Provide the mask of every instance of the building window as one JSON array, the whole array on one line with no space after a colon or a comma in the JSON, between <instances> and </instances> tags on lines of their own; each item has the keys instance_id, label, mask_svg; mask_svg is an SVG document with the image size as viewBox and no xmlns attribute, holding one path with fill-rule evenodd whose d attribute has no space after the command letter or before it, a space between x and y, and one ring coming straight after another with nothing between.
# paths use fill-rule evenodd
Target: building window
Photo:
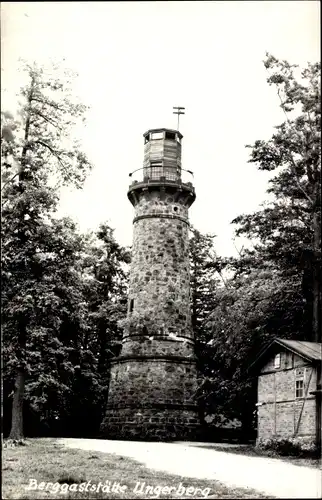
<instances>
[{"instance_id":1,"label":"building window","mask_svg":"<svg viewBox=\"0 0 322 500\"><path fill-rule=\"evenodd\" d=\"M304 393L304 380L296 380L296 398L302 398Z\"/></svg>"},{"instance_id":2,"label":"building window","mask_svg":"<svg viewBox=\"0 0 322 500\"><path fill-rule=\"evenodd\" d=\"M129 308L129 312L132 313L134 308L134 299L131 299L130 302Z\"/></svg>"},{"instance_id":3,"label":"building window","mask_svg":"<svg viewBox=\"0 0 322 500\"><path fill-rule=\"evenodd\" d=\"M304 369L302 368L296 370L295 390L295 394L296 398L303 398L304 394Z\"/></svg>"},{"instance_id":4,"label":"building window","mask_svg":"<svg viewBox=\"0 0 322 500\"><path fill-rule=\"evenodd\" d=\"M165 132L165 139L175 140L176 138L176 134L172 132Z\"/></svg>"},{"instance_id":5,"label":"building window","mask_svg":"<svg viewBox=\"0 0 322 500\"><path fill-rule=\"evenodd\" d=\"M153 132L155 133L151 133L151 140L162 139L163 139L163 132Z\"/></svg>"},{"instance_id":6,"label":"building window","mask_svg":"<svg viewBox=\"0 0 322 500\"><path fill-rule=\"evenodd\" d=\"M149 142L149 135L148 133L145 137L145 143Z\"/></svg>"},{"instance_id":7,"label":"building window","mask_svg":"<svg viewBox=\"0 0 322 500\"><path fill-rule=\"evenodd\" d=\"M276 354L274 361L274 367L275 369L279 369L281 365L281 354L279 353L280 354Z\"/></svg>"}]
</instances>

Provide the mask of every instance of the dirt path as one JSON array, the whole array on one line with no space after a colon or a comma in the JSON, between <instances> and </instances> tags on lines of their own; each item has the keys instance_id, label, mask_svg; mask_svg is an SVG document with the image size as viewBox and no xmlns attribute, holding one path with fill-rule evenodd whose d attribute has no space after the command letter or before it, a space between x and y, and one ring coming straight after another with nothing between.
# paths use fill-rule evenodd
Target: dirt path
<instances>
[{"instance_id":1,"label":"dirt path","mask_svg":"<svg viewBox=\"0 0 322 500\"><path fill-rule=\"evenodd\" d=\"M111 453L132 458L142 463L148 468L166 472L171 474L194 478L216 480L228 486L236 487L251 488L270 496L274 496L278 498L321 498L321 485L322 479L321 470L312 468L295 466L277 459L258 457L251 457L199 447L191 443L171 443L116 441L89 439L70 439L62 439L58 441L68 447Z\"/></svg>"}]
</instances>

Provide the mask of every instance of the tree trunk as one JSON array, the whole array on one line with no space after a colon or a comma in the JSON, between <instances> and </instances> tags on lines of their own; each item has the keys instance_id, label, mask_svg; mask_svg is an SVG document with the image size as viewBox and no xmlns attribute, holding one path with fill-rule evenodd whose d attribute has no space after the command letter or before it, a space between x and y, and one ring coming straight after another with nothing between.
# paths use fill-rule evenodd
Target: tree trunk
<instances>
[{"instance_id":1,"label":"tree trunk","mask_svg":"<svg viewBox=\"0 0 322 500\"><path fill-rule=\"evenodd\" d=\"M198 282L196 266L197 266L196 262L194 262L192 270L190 280L191 305L191 322L194 335L195 336L196 336L197 318L197 284ZM194 258L193 256L193 262Z\"/></svg>"},{"instance_id":2,"label":"tree trunk","mask_svg":"<svg viewBox=\"0 0 322 500\"><path fill-rule=\"evenodd\" d=\"M23 423L23 406L24 398L26 373L24 367L26 352L26 342L27 334L25 317L20 317L18 323L18 348L16 352L19 362L16 374L15 384L12 405L12 413L11 430L9 435L9 439L19 440L24 438ZM32 73L29 90L28 99L28 104L26 121L24 129L24 141L21 154L21 167L19 173L19 190L21 197L25 192L24 183L28 178L28 174L26 174L27 153L30 148L29 141L30 129L32 113L31 108L35 84L35 75ZM25 209L20 216L21 229L18 231L18 235L22 249L28 239L25 233L24 226ZM26 262L20 270L22 272L26 271Z\"/></svg>"},{"instance_id":3,"label":"tree trunk","mask_svg":"<svg viewBox=\"0 0 322 500\"><path fill-rule=\"evenodd\" d=\"M11 429L9 439L19 440L24 438L23 423L23 407L25 384L25 372L23 368L23 364L24 360L26 343L26 329L25 318L20 318L18 324L18 349L17 353L19 361L19 368L17 369L14 390L12 405L12 414ZM19 173L19 191L22 196L24 192L23 182L26 180L25 170L26 158L28 147L28 141L30 125L30 113L28 113L26 121L24 139L24 144L21 156L21 169ZM26 235L24 230L20 228L18 234L22 248L27 240ZM31 104L33 86L32 84L28 99L29 107ZM21 225L23 229L24 223L24 212L21 215Z\"/></svg>"},{"instance_id":4,"label":"tree trunk","mask_svg":"<svg viewBox=\"0 0 322 500\"><path fill-rule=\"evenodd\" d=\"M11 429L9 439L19 440L24 438L23 427L23 404L24 398L25 378L25 374L23 370L19 369L16 376L14 392L12 406L12 418Z\"/></svg>"},{"instance_id":5,"label":"tree trunk","mask_svg":"<svg viewBox=\"0 0 322 500\"><path fill-rule=\"evenodd\" d=\"M313 257L312 276L313 280L312 287L313 298L312 311L312 342L321 342L321 264L320 257L321 233L319 219L319 214L316 209L313 215Z\"/></svg>"},{"instance_id":6,"label":"tree trunk","mask_svg":"<svg viewBox=\"0 0 322 500\"><path fill-rule=\"evenodd\" d=\"M19 362L16 373L16 377L14 387L14 391L12 405L11 429L9 439L19 440L24 438L23 421L23 407L25 388L26 373L24 367L26 352L26 344L27 332L24 318L20 318L17 326L18 328L18 346L17 355Z\"/></svg>"}]
</instances>

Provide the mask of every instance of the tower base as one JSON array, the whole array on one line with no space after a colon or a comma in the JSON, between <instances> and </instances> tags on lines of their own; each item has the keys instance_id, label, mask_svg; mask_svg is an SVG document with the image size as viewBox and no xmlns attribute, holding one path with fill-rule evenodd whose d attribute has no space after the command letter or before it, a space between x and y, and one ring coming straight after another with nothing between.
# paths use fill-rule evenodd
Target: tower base
<instances>
[{"instance_id":1,"label":"tower base","mask_svg":"<svg viewBox=\"0 0 322 500\"><path fill-rule=\"evenodd\" d=\"M150 407L152 408L107 408L106 414L101 426L101 436L107 439L158 441L187 440L191 440L196 439L200 431L200 427L198 411L197 407L189 409L168 407L160 408Z\"/></svg>"},{"instance_id":2,"label":"tower base","mask_svg":"<svg viewBox=\"0 0 322 500\"><path fill-rule=\"evenodd\" d=\"M156 440L160 441L196 439L196 435L200 426L199 411L195 396L197 389L197 377L196 364L191 345L165 340L149 340L141 339L140 348L141 354L123 354L111 362L109 393L105 416L100 429L102 437L109 439L134 440ZM166 353L170 349L175 352L180 349L184 355L170 355ZM125 352L128 345L126 341L123 346ZM159 355L151 352L159 349Z\"/></svg>"}]
</instances>

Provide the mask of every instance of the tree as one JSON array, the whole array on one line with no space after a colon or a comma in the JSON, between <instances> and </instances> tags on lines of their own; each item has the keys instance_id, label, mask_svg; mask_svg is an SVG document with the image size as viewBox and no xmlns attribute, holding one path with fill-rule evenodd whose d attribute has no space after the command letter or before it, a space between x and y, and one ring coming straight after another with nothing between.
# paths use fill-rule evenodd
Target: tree
<instances>
[{"instance_id":1,"label":"tree","mask_svg":"<svg viewBox=\"0 0 322 500\"><path fill-rule=\"evenodd\" d=\"M231 419L236 417L241 420L245 430L252 422L252 414L256 397L253 381L248 375L247 368L264 344L277 336L307 340L320 340L321 279L320 224L321 219L320 206L321 171L320 162L320 64L310 64L296 77L297 67L267 55L265 65L270 73L268 83L275 86L286 121L278 126L271 139L258 141L251 147L250 161L256 164L260 170L276 171L268 190L274 197L272 202L266 204L256 213L238 216L233 222L236 226L236 235L246 235L252 242L252 248L243 250L237 258L224 259L219 262L228 272L225 285L217 288L212 311L203 325L205 340L202 356L202 369L203 377L199 392L200 400L208 412Z\"/></svg>"},{"instance_id":2,"label":"tree","mask_svg":"<svg viewBox=\"0 0 322 500\"><path fill-rule=\"evenodd\" d=\"M3 293L2 298L2 315L6 389L11 390L20 357L24 362L24 395L21 402L21 412L12 415L13 419L18 415L19 420L17 425L22 425L23 399L28 403L28 407L44 421L48 422L57 410L57 400L65 401L74 372L75 354L79 349L79 339L82 335L83 329L84 303L82 299L82 290L78 268L79 255L83 244L82 237L77 234L74 223L68 219L58 220L54 218L43 223L40 218L34 218L28 229L29 239L24 249L20 248L19 237L12 238L12 220L5 218L2 225L2 234L5 247L2 270ZM21 354L16 324L21 314L28 314L25 349ZM21 275L21 259L25 259L27 263ZM32 207L36 210L36 201L34 197Z\"/></svg>"},{"instance_id":3,"label":"tree","mask_svg":"<svg viewBox=\"0 0 322 500\"><path fill-rule=\"evenodd\" d=\"M286 275L294 274L302 275L302 283L304 296L311 310L311 340L319 342L321 330L321 173L321 107L320 84L320 63L310 64L298 74L298 67L285 61L279 61L268 53L264 64L269 72L268 83L275 86L285 118L284 122L276 127L276 131L269 140L257 140L251 147L251 156L249 161L255 163L259 170L276 171L276 176L270 181L268 192L274 195L273 202L254 214L237 217L233 222L238 225L237 235L243 234L258 241L254 248L259 252L265 253L266 257L285 270Z\"/></svg>"},{"instance_id":4,"label":"tree","mask_svg":"<svg viewBox=\"0 0 322 500\"><path fill-rule=\"evenodd\" d=\"M72 139L71 132L74 123L83 118L86 107L73 102L69 94L69 84L68 75L62 80L57 79L53 73L46 73L44 69L36 66L25 65L28 82L21 90L22 100L19 111L19 122L10 123L10 115L1 116L5 119L2 129L3 148L2 159L3 185L2 189L3 209L3 274L6 278L5 303L3 307L3 319L7 333L7 345L10 352L11 366L15 376L12 411L12 425L10 436L13 440L23 438L23 405L26 377L28 370L27 355L32 327L31 319L35 310L35 282L43 283L46 279L44 273L39 272L39 258L37 248L41 248L42 232L46 232L50 215L56 208L57 198L55 190L48 185L52 177L64 183L74 183L77 187L81 186L91 166L85 154L80 151L78 143Z\"/></svg>"},{"instance_id":5,"label":"tree","mask_svg":"<svg viewBox=\"0 0 322 500\"><path fill-rule=\"evenodd\" d=\"M215 265L217 258L214 248L214 241L215 235L209 234L202 234L196 229L192 228L192 235L189 241L190 263L190 282L191 298L192 324L195 336L198 341L202 339L202 329L204 321L212 310L214 293L218 282L216 275L216 269Z\"/></svg>"},{"instance_id":6,"label":"tree","mask_svg":"<svg viewBox=\"0 0 322 500\"><path fill-rule=\"evenodd\" d=\"M214 414L219 422L222 417L232 420L236 418L241 421L244 432L248 432L252 424L252 415L256 398L254 382L248 375L248 367L263 345L278 335L285 338L300 338L303 304L301 289L291 276L287 281L281 272L268 265L266 269L252 268L246 273L235 274L226 282L227 286L217 287L215 305L204 327L207 338L202 354L202 382L199 392L199 397L206 413Z\"/></svg>"},{"instance_id":7,"label":"tree","mask_svg":"<svg viewBox=\"0 0 322 500\"><path fill-rule=\"evenodd\" d=\"M85 280L84 297L87 303L88 313L88 333L84 342L84 349L89 349L93 354L96 360L95 370L96 386L94 393L94 398L87 406L87 413L91 419L92 428L98 430L106 409L110 369L110 362L113 357L118 355L121 347L122 331L118 323L126 316L127 304L127 293L128 265L130 261L130 253L128 249L119 245L114 236L113 231L106 223L101 223L95 234L91 234L82 259L83 276ZM73 398L76 402L74 406L74 411L88 396L84 390L84 383L80 381L77 390L73 389ZM83 399L79 397L81 392Z\"/></svg>"},{"instance_id":8,"label":"tree","mask_svg":"<svg viewBox=\"0 0 322 500\"><path fill-rule=\"evenodd\" d=\"M27 281L29 295L33 297L28 327L28 341L25 355L26 367L25 398L25 428L29 435L41 434L52 435L97 436L100 423L105 412L111 358L118 354L122 335L117 322L126 314L126 265L129 255L114 239L113 232L106 224L102 224L96 234L80 235L74 223L66 218L60 220L52 218L39 234L39 242L35 234L30 243L34 245L38 263L37 276L30 274ZM5 409L10 399L9 395L12 390L12 376L15 365L13 354L14 316L8 317L14 305L20 306L19 298L15 303L11 297L9 309L7 301L3 301L4 318ZM10 290L10 282L5 285L5 300ZM8 410L5 414L7 429Z\"/></svg>"}]
</instances>

